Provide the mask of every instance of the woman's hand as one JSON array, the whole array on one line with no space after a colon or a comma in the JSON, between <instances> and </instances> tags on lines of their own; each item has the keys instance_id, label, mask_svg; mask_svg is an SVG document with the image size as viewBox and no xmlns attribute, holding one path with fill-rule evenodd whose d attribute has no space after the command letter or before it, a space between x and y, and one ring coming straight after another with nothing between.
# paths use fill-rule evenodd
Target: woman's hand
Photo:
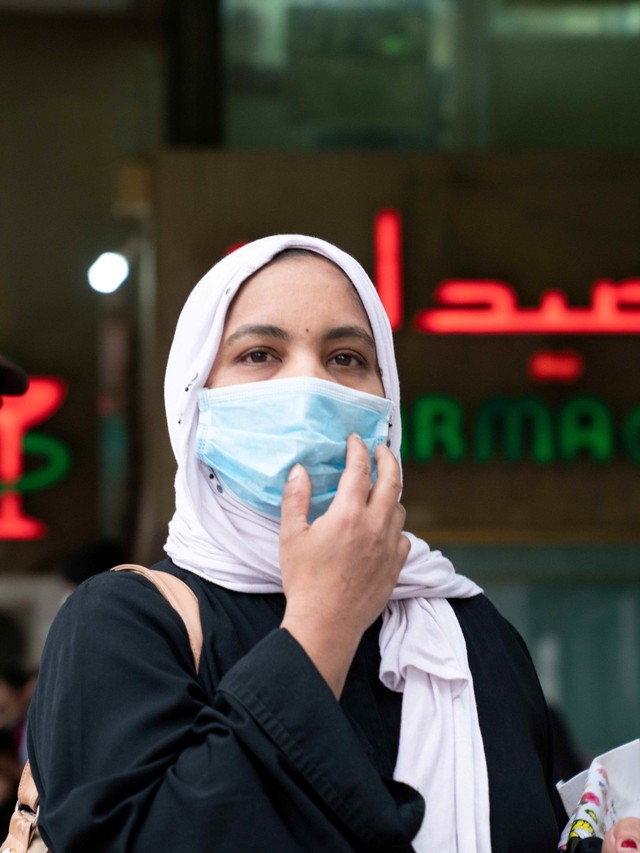
<instances>
[{"instance_id":1,"label":"woman's hand","mask_svg":"<svg viewBox=\"0 0 640 853\"><path fill-rule=\"evenodd\" d=\"M628 817L618 821L614 825L605 835L602 848L602 853L628 853L633 850L640 850L640 818Z\"/></svg>"},{"instance_id":2,"label":"woman's hand","mask_svg":"<svg viewBox=\"0 0 640 853\"><path fill-rule=\"evenodd\" d=\"M410 542L402 534L406 512L400 504L401 482L399 465L391 452L385 446L377 446L374 456L378 478L371 489L371 464L368 449L357 435L350 435L347 444L346 468L340 480L336 496L327 512L310 525L307 520L312 486L303 466L294 466L283 495L280 543L280 561L284 591L287 601L282 627L287 629L305 649L337 697L341 694L345 678L359 642L365 630L381 613L390 596L410 549Z\"/></svg>"}]
</instances>

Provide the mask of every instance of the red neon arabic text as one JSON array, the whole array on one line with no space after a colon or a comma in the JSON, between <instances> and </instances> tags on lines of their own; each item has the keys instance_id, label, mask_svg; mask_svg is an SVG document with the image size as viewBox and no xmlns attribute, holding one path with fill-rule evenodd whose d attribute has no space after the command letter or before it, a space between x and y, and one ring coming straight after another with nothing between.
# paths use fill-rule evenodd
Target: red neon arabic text
<instances>
[{"instance_id":1,"label":"red neon arabic text","mask_svg":"<svg viewBox=\"0 0 640 853\"><path fill-rule=\"evenodd\" d=\"M582 356L574 350L567 349L559 351L538 350L529 357L527 364L527 372L530 378L537 382L550 382L571 383L577 381L584 372L584 364Z\"/></svg>"},{"instance_id":2,"label":"red neon arabic text","mask_svg":"<svg viewBox=\"0 0 640 853\"><path fill-rule=\"evenodd\" d=\"M541 298L539 307L519 308L514 289L503 282L487 280L451 280L443 282L436 290L436 301L445 307L423 310L415 317L418 331L437 334L640 334L640 279L629 279L617 284L604 280L596 282L592 289L590 307L569 307L564 293L557 290L546 291Z\"/></svg>"}]
</instances>

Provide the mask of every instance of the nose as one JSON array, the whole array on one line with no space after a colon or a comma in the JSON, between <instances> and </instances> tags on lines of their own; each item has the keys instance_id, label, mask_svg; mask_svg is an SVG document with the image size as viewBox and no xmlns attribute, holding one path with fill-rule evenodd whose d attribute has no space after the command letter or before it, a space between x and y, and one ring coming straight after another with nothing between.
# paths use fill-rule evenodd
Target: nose
<instances>
[{"instance_id":1,"label":"nose","mask_svg":"<svg viewBox=\"0 0 640 853\"><path fill-rule=\"evenodd\" d=\"M304 350L290 354L282 368L279 372L279 377L286 378L299 378L304 377L319 378L334 381L331 375L321 357L313 352Z\"/></svg>"}]
</instances>

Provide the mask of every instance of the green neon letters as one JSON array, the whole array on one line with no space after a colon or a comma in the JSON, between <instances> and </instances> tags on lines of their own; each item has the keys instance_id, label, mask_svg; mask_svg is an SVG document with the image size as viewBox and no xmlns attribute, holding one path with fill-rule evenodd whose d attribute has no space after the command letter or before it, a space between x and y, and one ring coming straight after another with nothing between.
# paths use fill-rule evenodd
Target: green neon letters
<instances>
[{"instance_id":1,"label":"green neon letters","mask_svg":"<svg viewBox=\"0 0 640 853\"><path fill-rule=\"evenodd\" d=\"M452 463L475 461L483 463L500 460L514 463L527 460L539 465L554 463L574 463L584 459L606 464L617 456L625 456L634 463L640 464L640 405L634 406L620 418L615 418L610 408L600 398L584 395L571 398L556 409L537 397L496 397L481 401L474 412L468 412L460 401L448 396L435 394L418 397L411 406L403 407L403 458L423 465L439 458Z\"/></svg>"}]
</instances>

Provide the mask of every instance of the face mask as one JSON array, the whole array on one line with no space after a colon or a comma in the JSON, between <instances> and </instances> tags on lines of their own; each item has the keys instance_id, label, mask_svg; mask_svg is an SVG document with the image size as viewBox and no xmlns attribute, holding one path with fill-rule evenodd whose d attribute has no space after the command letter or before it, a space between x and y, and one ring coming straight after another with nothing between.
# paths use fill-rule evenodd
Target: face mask
<instances>
[{"instance_id":1,"label":"face mask","mask_svg":"<svg viewBox=\"0 0 640 853\"><path fill-rule=\"evenodd\" d=\"M372 458L376 445L387 442L389 422L393 405L390 400L317 378L292 378L255 382L200 391L196 454L217 480L216 486L220 491L228 490L242 502L258 512L273 518L280 517L283 490L291 468L297 463L302 464L311 478L312 496L309 517L311 521L326 511L334 497L345 463L347 436L355 431L365 443Z\"/></svg>"}]
</instances>

